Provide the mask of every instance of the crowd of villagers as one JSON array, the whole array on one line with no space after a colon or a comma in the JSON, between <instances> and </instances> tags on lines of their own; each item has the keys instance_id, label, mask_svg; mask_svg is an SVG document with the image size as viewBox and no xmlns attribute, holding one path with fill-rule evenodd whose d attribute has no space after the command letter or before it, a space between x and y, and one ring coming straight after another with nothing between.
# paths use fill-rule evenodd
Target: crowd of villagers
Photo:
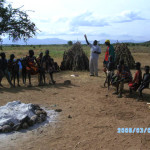
<instances>
[{"instance_id":1,"label":"crowd of villagers","mask_svg":"<svg viewBox=\"0 0 150 150\"><path fill-rule=\"evenodd\" d=\"M29 81L29 86L32 86L31 79L31 75L35 75L38 74L38 82L39 86L42 85L46 85L45 74L48 73L50 78L49 83L50 84L55 84L55 82L53 78L53 73L57 71L59 71L59 67L56 62L54 62L53 58L51 58L49 54L49 50L45 50L45 55L43 55L42 51L37 58L34 56L34 52L33 50L29 50L29 55L23 58L19 59L15 59L15 55L13 54L11 54L9 59L7 60L4 52L0 53L1 58L0 61L0 86L3 87L2 83L1 83L4 76L6 77L11 87L15 87L15 81L17 78L17 82L18 86L20 86L19 82L20 72L20 68L21 70L23 83L26 84L26 77L28 77Z\"/></svg>"},{"instance_id":2,"label":"crowd of villagers","mask_svg":"<svg viewBox=\"0 0 150 150\"><path fill-rule=\"evenodd\" d=\"M44 57L42 51L37 59L34 55L34 51L33 50L29 50L29 55L21 59L19 59L15 60L15 55L11 53L9 61L6 58L6 56L4 52L0 53L1 58L0 61L0 84L1 88L2 86L1 82L4 76L6 77L11 87L15 87L15 79L17 79L18 86L20 86L19 81L19 74L20 66L18 62L20 62L21 63L23 83L26 84L26 75L28 76L29 82L29 86L32 86L31 81L31 75L33 75L38 74L38 78L39 86L41 85L45 85L46 83L45 78L45 74L48 73L50 77L50 81L49 84L55 84L55 82L53 78L53 73L57 71L59 71L59 67L55 61L51 58L49 54L49 50L47 50L46 49ZM109 40L108 40L104 42L107 46L107 48L103 64L104 64L104 71L106 74L106 79L105 83L108 83L108 89L110 85L115 86L117 90L112 94L117 94L119 99L120 97L121 99L124 88L124 83L128 83L130 91L130 95L132 95L132 92L138 90L139 94L138 100L143 99L142 90L149 87L150 79L150 74L149 72L150 68L149 66L145 66L145 72L142 77L141 64L140 62L136 62L135 65L136 72L133 79L132 75L128 66L126 66L123 59L122 58L117 66L117 71L115 74L114 70L116 69L115 66L115 52L113 46L111 45Z\"/></svg>"},{"instance_id":3,"label":"crowd of villagers","mask_svg":"<svg viewBox=\"0 0 150 150\"><path fill-rule=\"evenodd\" d=\"M141 64L140 62L136 62L135 65L135 67L136 71L134 76L132 79L132 75L128 66L125 64L124 59L120 59L119 64L117 64L117 69L116 73L114 73L115 67L115 56L112 52L114 49L109 40L108 40L104 43L107 45L107 49L105 54L104 63L103 61L104 67L104 71L106 74L106 80L104 84L106 83L108 84L108 88L109 90L109 86L112 85L116 87L116 91L112 94L117 94L118 96L116 97L121 98L122 96L122 95L124 88L124 84L127 83L129 87L130 95L131 97L133 93L133 91L138 91L139 95L137 99L137 101L141 100L143 99L143 95L142 92L144 89L149 87L150 79L150 74L149 72L150 68L149 66L145 66L144 69L144 73L142 77Z\"/></svg>"}]
</instances>

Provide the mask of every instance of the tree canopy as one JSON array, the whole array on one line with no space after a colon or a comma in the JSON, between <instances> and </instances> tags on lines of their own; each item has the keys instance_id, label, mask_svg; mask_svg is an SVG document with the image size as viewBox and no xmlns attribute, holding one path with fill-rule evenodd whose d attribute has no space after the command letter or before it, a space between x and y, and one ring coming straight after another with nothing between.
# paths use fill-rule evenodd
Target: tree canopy
<instances>
[{"instance_id":1,"label":"tree canopy","mask_svg":"<svg viewBox=\"0 0 150 150\"><path fill-rule=\"evenodd\" d=\"M68 45L71 46L73 45L73 42L72 41L68 41Z\"/></svg>"},{"instance_id":2,"label":"tree canopy","mask_svg":"<svg viewBox=\"0 0 150 150\"><path fill-rule=\"evenodd\" d=\"M16 41L20 39L23 39L25 41L30 38L34 36L38 30L36 26L30 19L26 11L22 11L21 8L12 8L12 6L11 4L7 4L5 0L0 0L0 41L2 40L2 36L8 35L10 40L11 39L13 40L11 41Z\"/></svg>"}]
</instances>

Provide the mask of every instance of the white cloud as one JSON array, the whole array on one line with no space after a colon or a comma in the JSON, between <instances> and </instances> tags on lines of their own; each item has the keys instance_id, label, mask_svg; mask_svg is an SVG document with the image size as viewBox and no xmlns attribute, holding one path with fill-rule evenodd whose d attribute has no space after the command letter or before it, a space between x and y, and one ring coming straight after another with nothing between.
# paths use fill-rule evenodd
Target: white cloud
<instances>
[{"instance_id":1,"label":"white cloud","mask_svg":"<svg viewBox=\"0 0 150 150\"><path fill-rule=\"evenodd\" d=\"M111 28L115 26L114 24L127 23L132 22L138 20L145 20L144 18L140 16L140 12L136 11L124 11L118 14L111 16L106 16L102 18L102 17L98 15L93 12L86 11L86 12L70 17L64 17L58 18L54 21L55 20L51 21L52 26L55 25L53 29L53 27L49 28L49 33L57 35L81 35L86 33L90 35L99 35L104 36L104 32L105 31L107 32L105 33L108 37L106 26L108 28ZM103 32L102 32L102 28L103 30ZM51 28L51 32L50 30ZM102 33L103 35L101 35Z\"/></svg>"},{"instance_id":2,"label":"white cloud","mask_svg":"<svg viewBox=\"0 0 150 150\"><path fill-rule=\"evenodd\" d=\"M112 25L112 23L119 23L132 22L138 20L144 20L146 19L140 16L140 12L134 11L124 11L119 14L115 14L117 15L103 17L99 16L93 12L86 11L86 12L80 14L75 16L70 17L58 18L55 23L60 24L58 23L62 23L70 26L70 29L75 29L76 31L78 27L103 27Z\"/></svg>"},{"instance_id":3,"label":"white cloud","mask_svg":"<svg viewBox=\"0 0 150 150\"><path fill-rule=\"evenodd\" d=\"M70 25L75 26L93 26L97 27L98 25L98 27L103 26L101 27L106 26L108 25L108 22L104 19L106 18L98 18L100 19L95 18L93 12L86 12L84 13L79 15L72 18L70 22Z\"/></svg>"},{"instance_id":4,"label":"white cloud","mask_svg":"<svg viewBox=\"0 0 150 150\"><path fill-rule=\"evenodd\" d=\"M124 11L120 13L120 14L115 16L110 19L111 22L115 23L119 23L132 22L138 20L146 20L146 19L140 16L140 12L136 11L126 10L128 11Z\"/></svg>"},{"instance_id":5,"label":"white cloud","mask_svg":"<svg viewBox=\"0 0 150 150\"><path fill-rule=\"evenodd\" d=\"M17 8L24 5L23 10L32 10L35 12L28 12L31 19L37 26L42 32L38 35L39 37L44 36L48 37L49 36L58 36L61 38L63 35L72 38L83 35L85 32L92 37L96 36L105 37L115 37L118 32L117 37L124 38L131 38L126 36L120 36L123 35L133 35L133 37L137 38L137 35L141 36L145 35L146 38L149 38L150 31L146 29L149 28L150 23L149 19L150 15L150 9L149 11L150 4L148 0L144 0L144 3L142 0L136 1L138 0L112 0L114 1L106 0L105 1L99 0L78 0L74 1L70 0L45 0L41 1L33 0L8 0L6 1L11 2L14 7ZM123 32L126 31L126 33Z\"/></svg>"}]
</instances>

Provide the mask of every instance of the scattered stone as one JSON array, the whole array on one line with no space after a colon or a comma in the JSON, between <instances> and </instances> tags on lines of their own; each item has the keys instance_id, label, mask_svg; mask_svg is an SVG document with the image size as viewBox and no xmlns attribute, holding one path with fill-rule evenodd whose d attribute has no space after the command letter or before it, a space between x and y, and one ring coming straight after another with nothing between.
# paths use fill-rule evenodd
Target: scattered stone
<instances>
[{"instance_id":1,"label":"scattered stone","mask_svg":"<svg viewBox=\"0 0 150 150\"><path fill-rule=\"evenodd\" d=\"M10 125L4 125L2 128L2 132L3 132L7 133L12 131L12 129Z\"/></svg>"},{"instance_id":2,"label":"scattered stone","mask_svg":"<svg viewBox=\"0 0 150 150\"><path fill-rule=\"evenodd\" d=\"M32 111L35 112L35 110L40 109L40 106L37 104L32 104L31 107L32 107Z\"/></svg>"},{"instance_id":3,"label":"scattered stone","mask_svg":"<svg viewBox=\"0 0 150 150\"><path fill-rule=\"evenodd\" d=\"M15 123L11 122L8 124L12 127L15 125L13 124Z\"/></svg>"},{"instance_id":4,"label":"scattered stone","mask_svg":"<svg viewBox=\"0 0 150 150\"><path fill-rule=\"evenodd\" d=\"M44 114L40 114L40 117L43 123L46 119L46 116Z\"/></svg>"},{"instance_id":5,"label":"scattered stone","mask_svg":"<svg viewBox=\"0 0 150 150\"><path fill-rule=\"evenodd\" d=\"M32 120L34 124L36 123L38 118L37 115L35 115L31 117L31 121Z\"/></svg>"},{"instance_id":6,"label":"scattered stone","mask_svg":"<svg viewBox=\"0 0 150 150\"><path fill-rule=\"evenodd\" d=\"M22 124L22 128L25 129L27 129L29 127L27 123L26 122Z\"/></svg>"},{"instance_id":7,"label":"scattered stone","mask_svg":"<svg viewBox=\"0 0 150 150\"><path fill-rule=\"evenodd\" d=\"M20 122L22 124L23 124L29 121L31 119L27 116L23 118Z\"/></svg>"},{"instance_id":8,"label":"scattered stone","mask_svg":"<svg viewBox=\"0 0 150 150\"><path fill-rule=\"evenodd\" d=\"M33 126L34 125L34 121L30 119L27 123L28 123L29 126Z\"/></svg>"},{"instance_id":9,"label":"scattered stone","mask_svg":"<svg viewBox=\"0 0 150 150\"><path fill-rule=\"evenodd\" d=\"M43 113L46 117L47 115L47 114L45 110L42 110L42 115Z\"/></svg>"},{"instance_id":10,"label":"scattered stone","mask_svg":"<svg viewBox=\"0 0 150 150\"><path fill-rule=\"evenodd\" d=\"M71 83L71 81L69 80L65 80L64 83L64 85L70 85Z\"/></svg>"},{"instance_id":11,"label":"scattered stone","mask_svg":"<svg viewBox=\"0 0 150 150\"><path fill-rule=\"evenodd\" d=\"M35 110L35 114L39 116L40 116L41 113L42 115L42 110Z\"/></svg>"},{"instance_id":12,"label":"scattered stone","mask_svg":"<svg viewBox=\"0 0 150 150\"><path fill-rule=\"evenodd\" d=\"M38 123L42 123L43 121L41 117L39 116L38 115L37 122Z\"/></svg>"},{"instance_id":13,"label":"scattered stone","mask_svg":"<svg viewBox=\"0 0 150 150\"><path fill-rule=\"evenodd\" d=\"M62 112L62 109L55 109L55 112Z\"/></svg>"},{"instance_id":14,"label":"scattered stone","mask_svg":"<svg viewBox=\"0 0 150 150\"><path fill-rule=\"evenodd\" d=\"M72 118L70 114L68 117L68 118Z\"/></svg>"},{"instance_id":15,"label":"scattered stone","mask_svg":"<svg viewBox=\"0 0 150 150\"><path fill-rule=\"evenodd\" d=\"M41 108L40 107L40 106L36 104L37 105L31 104L25 104L21 105L21 108L18 107L20 106L18 105L22 103L19 101L13 101L15 102L10 102L5 106L1 106L2 115L1 118L7 118L7 117L9 118L5 112L6 111L7 113L7 109L9 109L13 112L10 112L10 114L13 114L11 118L4 122L2 119L0 121L1 121L0 128L0 133L3 132L5 133L13 131L17 131L21 129L26 129L30 126L32 126L37 123L41 123L45 121L47 118L47 114L45 110ZM19 109L20 109L21 113L20 115L19 113ZM21 110L24 109L23 111ZM12 111L15 110L14 112ZM23 112L25 111L26 113ZM10 108L7 108L8 107Z\"/></svg>"},{"instance_id":16,"label":"scattered stone","mask_svg":"<svg viewBox=\"0 0 150 150\"><path fill-rule=\"evenodd\" d=\"M35 110L36 109L40 109L40 106L37 104L33 104Z\"/></svg>"},{"instance_id":17,"label":"scattered stone","mask_svg":"<svg viewBox=\"0 0 150 150\"><path fill-rule=\"evenodd\" d=\"M13 130L18 131L21 129L21 123L17 124L13 127Z\"/></svg>"},{"instance_id":18,"label":"scattered stone","mask_svg":"<svg viewBox=\"0 0 150 150\"><path fill-rule=\"evenodd\" d=\"M43 115L47 116L46 110L45 112L43 109L37 109L39 110L35 110L35 114L39 116L41 115L39 114L45 114Z\"/></svg>"}]
</instances>

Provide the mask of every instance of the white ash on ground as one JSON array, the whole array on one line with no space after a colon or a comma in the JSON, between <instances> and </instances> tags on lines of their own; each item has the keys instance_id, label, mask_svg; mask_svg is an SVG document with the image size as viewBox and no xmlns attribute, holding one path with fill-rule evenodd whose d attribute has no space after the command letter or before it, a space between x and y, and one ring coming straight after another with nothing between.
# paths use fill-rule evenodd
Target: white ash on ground
<instances>
[{"instance_id":1,"label":"white ash on ground","mask_svg":"<svg viewBox=\"0 0 150 150\"><path fill-rule=\"evenodd\" d=\"M47 118L47 112L38 105L21 103L20 101L12 101L14 102L10 102L5 105L0 107L0 133L5 133L13 131L17 131L21 129L26 129L31 126L32 126L37 123L41 123L45 121Z\"/></svg>"}]
</instances>

